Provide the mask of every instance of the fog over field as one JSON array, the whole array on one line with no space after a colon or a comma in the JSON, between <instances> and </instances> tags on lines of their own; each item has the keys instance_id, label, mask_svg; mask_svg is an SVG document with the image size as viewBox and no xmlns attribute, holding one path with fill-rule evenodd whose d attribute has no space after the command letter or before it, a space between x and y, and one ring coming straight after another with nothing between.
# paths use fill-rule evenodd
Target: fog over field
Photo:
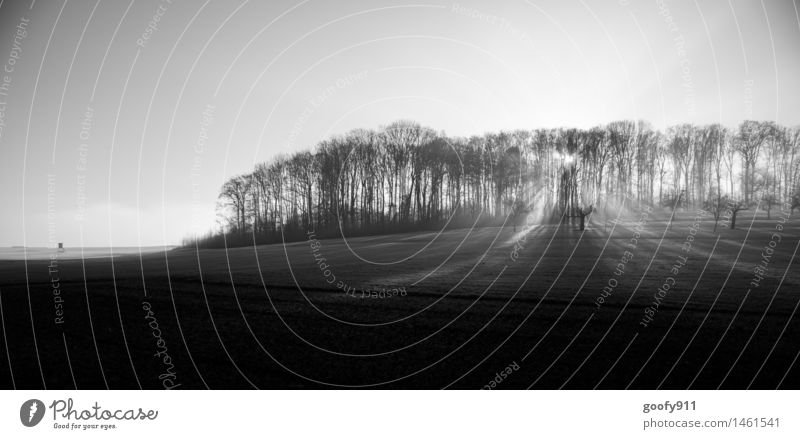
<instances>
[{"instance_id":1,"label":"fog over field","mask_svg":"<svg viewBox=\"0 0 800 439\"><path fill-rule=\"evenodd\" d=\"M797 389L800 385L800 275L796 265L800 239L800 16L796 2L591 1L403 2L395 1L109 2L0 2L0 174L3 221L0 231L0 383L6 389Z\"/></svg>"}]
</instances>

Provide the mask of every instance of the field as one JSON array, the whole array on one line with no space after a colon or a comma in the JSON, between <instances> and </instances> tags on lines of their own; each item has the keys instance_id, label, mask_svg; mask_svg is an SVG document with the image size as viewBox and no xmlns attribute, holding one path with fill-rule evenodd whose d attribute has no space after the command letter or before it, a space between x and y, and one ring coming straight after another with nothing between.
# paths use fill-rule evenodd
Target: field
<instances>
[{"instance_id":1,"label":"field","mask_svg":"<svg viewBox=\"0 0 800 439\"><path fill-rule=\"evenodd\" d=\"M0 299L4 345L0 349L0 380L5 388L313 388L322 387L453 388L756 388L800 388L800 315L800 272L794 262L800 233L796 221L779 222L778 215L740 216L735 231L720 225L715 233L713 218L680 211L670 226L667 211L632 211L621 215L618 222L591 220L583 232L575 224L482 228L324 240L218 250L179 249L85 259L62 255L53 265L48 259L0 261Z\"/></svg>"}]
</instances>

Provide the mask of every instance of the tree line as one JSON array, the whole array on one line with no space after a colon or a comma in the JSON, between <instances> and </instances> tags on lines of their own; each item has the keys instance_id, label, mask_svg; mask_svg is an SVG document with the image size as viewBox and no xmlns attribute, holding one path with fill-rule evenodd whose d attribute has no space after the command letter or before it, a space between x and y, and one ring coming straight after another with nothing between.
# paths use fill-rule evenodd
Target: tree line
<instances>
[{"instance_id":1,"label":"tree line","mask_svg":"<svg viewBox=\"0 0 800 439\"><path fill-rule=\"evenodd\" d=\"M800 127L787 128L768 121L745 121L733 130L717 124L698 126L690 124L675 125L662 132L643 121L619 121L589 129L568 128L504 131L469 137L450 137L410 120L399 120L376 130L359 129L321 141L314 149L281 156L257 165L251 173L233 176L223 184L218 198L218 229L195 242L210 245L236 245L300 239L311 229L319 236L370 234L430 228L516 223L520 216L536 215L543 222L580 218L613 205L636 203L657 206L704 208L718 215L724 208L739 210L759 205L769 214L773 207L787 200L798 201L798 177L800 173Z\"/></svg>"}]
</instances>

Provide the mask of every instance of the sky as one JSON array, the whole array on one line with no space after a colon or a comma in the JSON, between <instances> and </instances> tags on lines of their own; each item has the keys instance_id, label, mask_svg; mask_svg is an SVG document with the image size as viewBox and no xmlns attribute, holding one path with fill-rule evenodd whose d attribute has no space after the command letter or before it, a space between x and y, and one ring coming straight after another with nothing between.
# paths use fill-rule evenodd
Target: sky
<instances>
[{"instance_id":1,"label":"sky","mask_svg":"<svg viewBox=\"0 0 800 439\"><path fill-rule=\"evenodd\" d=\"M731 127L746 119L771 120L791 127L800 123L800 17L797 3L779 0L641 1L628 0L450 1L429 0L299 1L34 1L1 1L0 7L0 171L2 218L0 246L143 246L179 244L182 238L214 228L217 193L224 180L278 155L313 148L318 141L354 128L377 128L398 119L412 119L452 136L467 136L502 130L556 127L590 127L622 119L645 119L659 129L678 123L719 123Z\"/></svg>"}]
</instances>

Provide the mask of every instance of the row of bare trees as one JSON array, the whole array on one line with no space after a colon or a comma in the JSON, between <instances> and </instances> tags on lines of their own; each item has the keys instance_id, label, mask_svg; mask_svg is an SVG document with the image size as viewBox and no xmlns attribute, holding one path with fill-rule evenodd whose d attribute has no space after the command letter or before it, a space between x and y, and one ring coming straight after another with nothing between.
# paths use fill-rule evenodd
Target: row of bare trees
<instances>
[{"instance_id":1,"label":"row of bare trees","mask_svg":"<svg viewBox=\"0 0 800 439\"><path fill-rule=\"evenodd\" d=\"M697 126L686 124L671 127L662 133L645 122L619 121L591 129L545 129L493 133L467 138L449 137L412 121L401 120L375 130L360 129L320 142L314 151L299 152L257 165L252 173L231 177L221 188L219 210L221 232L229 237L246 236L261 243L304 235L309 230L350 234L385 232L437 226L500 223L515 220L520 212L539 215L542 221L583 216L594 208L633 201L650 205L717 206L735 199L738 206L747 207L759 201L768 208L797 194L800 169L800 128L785 128L772 122L744 121L735 130L718 125Z\"/></svg>"}]
</instances>

